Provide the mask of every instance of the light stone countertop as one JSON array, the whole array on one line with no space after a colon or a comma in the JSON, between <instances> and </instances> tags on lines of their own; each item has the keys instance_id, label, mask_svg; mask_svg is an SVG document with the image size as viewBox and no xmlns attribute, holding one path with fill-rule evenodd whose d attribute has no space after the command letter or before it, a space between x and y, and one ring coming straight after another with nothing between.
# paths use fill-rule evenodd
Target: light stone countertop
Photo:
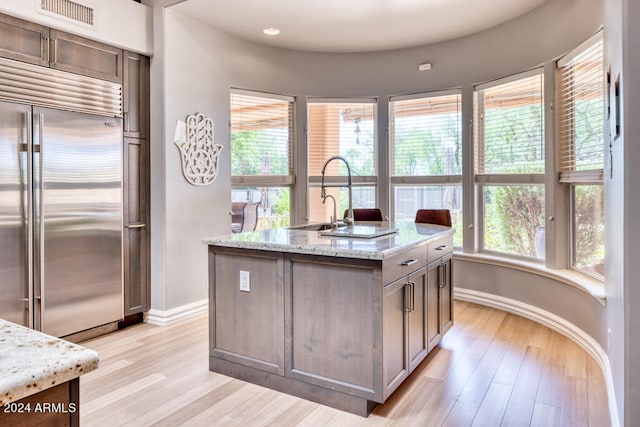
<instances>
[{"instance_id":1,"label":"light stone countertop","mask_svg":"<svg viewBox=\"0 0 640 427\"><path fill-rule=\"evenodd\" d=\"M95 351L5 320L0 319L0 406L23 398L76 378L83 374L97 369L99 358Z\"/></svg>"},{"instance_id":2,"label":"light stone countertop","mask_svg":"<svg viewBox=\"0 0 640 427\"><path fill-rule=\"evenodd\" d=\"M399 232L374 238L364 238L323 236L317 231L311 231L292 228L281 228L253 231L214 237L204 238L202 242L213 246L222 247L261 250L327 256L331 256L375 260L384 260L399 252L424 243L438 237L453 234L454 229L437 225L423 224L418 224L411 222L357 222L356 226L361 224L397 228Z\"/></svg>"}]
</instances>

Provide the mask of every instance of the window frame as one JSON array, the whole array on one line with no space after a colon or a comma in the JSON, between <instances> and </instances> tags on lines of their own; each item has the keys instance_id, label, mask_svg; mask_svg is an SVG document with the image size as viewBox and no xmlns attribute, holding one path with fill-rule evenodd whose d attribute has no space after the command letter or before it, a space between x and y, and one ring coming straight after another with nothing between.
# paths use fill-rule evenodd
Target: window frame
<instances>
[{"instance_id":1,"label":"window frame","mask_svg":"<svg viewBox=\"0 0 640 427\"><path fill-rule=\"evenodd\" d=\"M231 174L230 178L231 188L231 194L235 190L241 189L260 188L289 188L289 223L294 216L296 175L297 168L296 161L296 154L297 150L296 143L296 110L297 100L295 96L286 95L231 87L229 98L230 105L229 112L229 141L230 159L232 151L231 139L232 135L232 98L234 94L245 96L260 98L272 99L276 101L284 101L289 103L289 122L288 126L289 132L288 152L290 157L289 162L289 173L285 175L237 175Z\"/></svg>"},{"instance_id":2,"label":"window frame","mask_svg":"<svg viewBox=\"0 0 640 427\"><path fill-rule=\"evenodd\" d=\"M358 187L373 187L374 191L375 205L379 207L379 147L378 129L379 119L378 97L307 97L307 110L305 131L307 155L306 159L307 163L307 217L311 218L311 190L321 187L322 179L322 175L311 175L309 171L311 170L310 163L310 134L309 129L311 104L373 104L374 108L373 115L373 162L375 175L354 175L352 171L352 184L354 189ZM346 186L346 176L325 176L325 185L334 187L341 186ZM342 211L337 213L341 215Z\"/></svg>"},{"instance_id":3,"label":"window frame","mask_svg":"<svg viewBox=\"0 0 640 427\"><path fill-rule=\"evenodd\" d=\"M389 193L390 205L390 216L395 221L397 218L396 206L397 204L396 189L403 187L430 187L435 186L442 187L447 186L460 187L461 193L460 199L462 204L464 199L462 196L463 186L463 169L461 165L460 174L446 175L395 175L392 170L395 142L395 119L392 115L393 110L392 105L395 102L426 99L450 96L457 96L459 120L458 125L458 138L460 142L460 150L459 154L462 160L463 153L462 106L462 88L454 88L452 89L417 93L404 95L390 96L388 100L389 121L388 142ZM463 214L464 206L461 206L460 215L462 218ZM459 237L462 237L462 230L456 230L461 233ZM458 250L463 246L456 246Z\"/></svg>"},{"instance_id":4,"label":"window frame","mask_svg":"<svg viewBox=\"0 0 640 427\"><path fill-rule=\"evenodd\" d=\"M498 251L486 248L485 225L485 187L499 187L537 185L543 187L543 194L544 210L547 210L546 196L547 190L545 176L547 170L546 163L547 152L546 145L545 90L546 81L544 67L538 67L525 71L473 86L473 115L474 131L472 136L474 157L473 162L473 180L475 187L474 195L475 197L477 230L476 235L478 251L488 255L521 260L542 264L546 263L546 256L542 258L528 256L515 253ZM541 94L542 124L541 141L545 147L543 164L543 172L527 173L493 173L479 172L479 156L485 144L485 138L484 103L479 102L479 98L482 91L536 76L542 77Z\"/></svg>"},{"instance_id":5,"label":"window frame","mask_svg":"<svg viewBox=\"0 0 640 427\"><path fill-rule=\"evenodd\" d=\"M567 214L566 221L567 225L568 251L568 263L567 267L571 270L596 280L604 281L603 275L588 272L576 266L577 253L576 210L576 187L583 186L601 186L604 198L604 176L606 120L605 110L608 106L607 101L608 91L606 85L603 50L601 52L602 67L600 73L602 84L602 100L603 104L602 115L602 151L603 155L601 167L582 170L576 170L575 157L569 159L563 158L563 153L571 152L575 154L575 132L569 132L571 137L565 137L562 131L564 121L570 122L574 121L574 117L571 113L570 118L565 118L563 107L565 98L561 89L564 84L563 69L572 65L574 60L598 43L604 44L603 30L600 30L591 37L569 52L555 62L556 84L555 93L557 108L555 119L557 123L556 151L559 159L558 183L564 187L566 192ZM606 238L606 228L603 232L603 238ZM575 101L574 97L570 97L571 103ZM572 164L567 165L571 160Z\"/></svg>"}]
</instances>

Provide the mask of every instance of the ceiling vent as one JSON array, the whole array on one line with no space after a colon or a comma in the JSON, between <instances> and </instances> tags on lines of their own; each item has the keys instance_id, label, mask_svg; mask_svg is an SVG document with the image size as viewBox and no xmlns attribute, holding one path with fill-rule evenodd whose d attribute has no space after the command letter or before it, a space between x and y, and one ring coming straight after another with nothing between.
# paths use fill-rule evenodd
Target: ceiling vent
<instances>
[{"instance_id":1,"label":"ceiling vent","mask_svg":"<svg viewBox=\"0 0 640 427\"><path fill-rule=\"evenodd\" d=\"M91 27L95 27L95 10L93 7L71 0L40 0L38 3L40 11L48 15L65 18L65 19L75 23L83 24Z\"/></svg>"}]
</instances>

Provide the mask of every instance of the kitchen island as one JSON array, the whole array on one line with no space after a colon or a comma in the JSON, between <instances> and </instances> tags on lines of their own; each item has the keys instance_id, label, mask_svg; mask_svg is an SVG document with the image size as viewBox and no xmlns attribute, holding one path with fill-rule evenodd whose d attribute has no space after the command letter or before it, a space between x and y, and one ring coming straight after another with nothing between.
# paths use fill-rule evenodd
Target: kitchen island
<instances>
[{"instance_id":1,"label":"kitchen island","mask_svg":"<svg viewBox=\"0 0 640 427\"><path fill-rule=\"evenodd\" d=\"M79 376L98 368L98 354L94 351L55 337L0 319L0 425L15 426L50 425L79 425Z\"/></svg>"},{"instance_id":2,"label":"kitchen island","mask_svg":"<svg viewBox=\"0 0 640 427\"><path fill-rule=\"evenodd\" d=\"M436 225L384 222L355 225L370 226L383 235L371 238L322 235L312 227L271 229L204 239L209 246L210 344L210 370L255 383L366 417L378 404L385 401L437 344L442 336L453 324L451 273L452 241L453 229Z\"/></svg>"}]
</instances>

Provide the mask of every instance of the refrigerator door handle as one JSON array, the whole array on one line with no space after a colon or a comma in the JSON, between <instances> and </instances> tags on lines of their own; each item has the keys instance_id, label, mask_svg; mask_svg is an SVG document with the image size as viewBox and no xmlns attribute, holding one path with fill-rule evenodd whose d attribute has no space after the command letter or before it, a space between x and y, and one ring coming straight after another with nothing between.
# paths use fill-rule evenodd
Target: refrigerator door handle
<instances>
[{"instance_id":1,"label":"refrigerator door handle","mask_svg":"<svg viewBox=\"0 0 640 427\"><path fill-rule=\"evenodd\" d=\"M33 252L34 256L34 276L33 280L34 304L34 327L42 331L43 327L42 311L43 313L43 303L42 298L44 286L44 247L43 242L44 232L43 209L43 188L44 184L42 175L43 163L42 153L43 127L44 115L36 112L33 116L34 123L33 152L32 156L33 162L33 179L34 207L33 211L34 215L34 248Z\"/></svg>"},{"instance_id":2,"label":"refrigerator door handle","mask_svg":"<svg viewBox=\"0 0 640 427\"><path fill-rule=\"evenodd\" d=\"M33 155L32 151L33 131L33 118L31 110L25 112L26 137L26 141L22 143L25 145L26 163L26 191L22 193L26 195L26 200L25 204L27 209L25 216L26 217L25 226L27 258L27 283L28 290L25 305L27 312L28 326L34 329L34 311L33 302L34 298L33 281L33 268L34 264L33 241L33 204L32 200L33 184L32 174L33 168Z\"/></svg>"}]
</instances>

